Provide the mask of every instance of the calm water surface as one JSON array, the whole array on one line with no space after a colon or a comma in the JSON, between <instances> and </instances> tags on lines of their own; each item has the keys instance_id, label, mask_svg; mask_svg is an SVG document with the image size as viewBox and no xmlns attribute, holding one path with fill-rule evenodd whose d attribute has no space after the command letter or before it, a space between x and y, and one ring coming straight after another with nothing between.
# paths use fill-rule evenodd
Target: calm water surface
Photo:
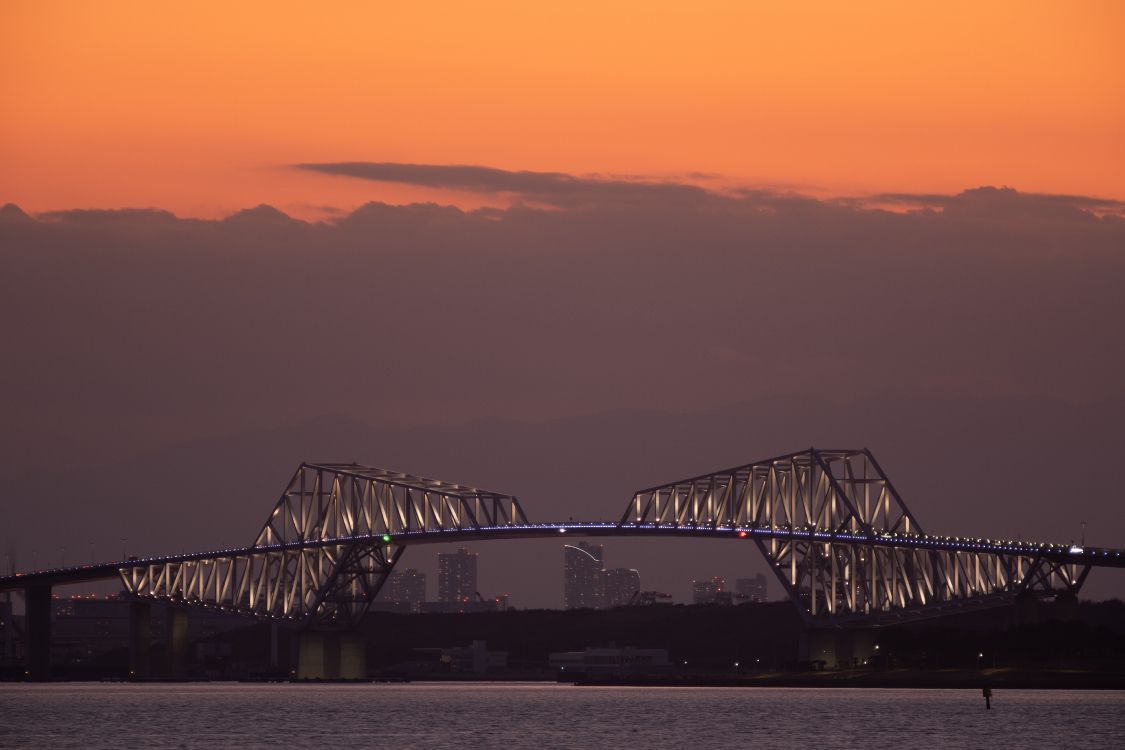
<instances>
[{"instance_id":1,"label":"calm water surface","mask_svg":"<svg viewBox=\"0 0 1125 750\"><path fill-rule=\"evenodd\" d=\"M997 690L991 711L985 711L979 691L821 689L585 688L547 684L413 684L399 685L90 684L0 685L0 748L272 748L370 747L483 749L610 748L856 748L1125 748L1125 692Z\"/></svg>"}]
</instances>

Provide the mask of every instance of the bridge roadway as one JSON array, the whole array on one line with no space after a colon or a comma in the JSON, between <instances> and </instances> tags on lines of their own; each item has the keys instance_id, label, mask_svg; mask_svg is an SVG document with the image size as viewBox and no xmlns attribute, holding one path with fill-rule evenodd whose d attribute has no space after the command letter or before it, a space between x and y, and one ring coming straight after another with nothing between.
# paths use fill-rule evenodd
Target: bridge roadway
<instances>
[{"instance_id":1,"label":"bridge roadway","mask_svg":"<svg viewBox=\"0 0 1125 750\"><path fill-rule=\"evenodd\" d=\"M804 528L651 524L626 524L606 522L563 522L559 523L517 524L464 528L405 531L390 535L370 534L332 537L268 545L232 548L166 556L141 557L118 561L34 571L0 577L0 592L44 586L70 585L115 578L121 570L146 565L191 561L263 553L375 542L405 547L415 545L515 539L593 537L639 537L723 539L735 541L791 540L860 545L883 548L916 549L962 552L1028 555L1061 564L1125 568L1125 549L1082 547L1072 545L886 532L870 535L862 533L818 531Z\"/></svg>"}]
</instances>

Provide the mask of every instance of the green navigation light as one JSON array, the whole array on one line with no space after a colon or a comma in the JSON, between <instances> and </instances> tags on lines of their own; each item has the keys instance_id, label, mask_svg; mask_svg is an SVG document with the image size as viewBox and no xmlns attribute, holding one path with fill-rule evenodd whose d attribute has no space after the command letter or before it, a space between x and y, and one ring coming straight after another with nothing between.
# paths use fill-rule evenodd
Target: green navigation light
<instances>
[{"instance_id":1,"label":"green navigation light","mask_svg":"<svg viewBox=\"0 0 1125 750\"><path fill-rule=\"evenodd\" d=\"M385 543L389 543L392 541L392 537L388 534L384 534L382 537L383 542Z\"/></svg>"}]
</instances>

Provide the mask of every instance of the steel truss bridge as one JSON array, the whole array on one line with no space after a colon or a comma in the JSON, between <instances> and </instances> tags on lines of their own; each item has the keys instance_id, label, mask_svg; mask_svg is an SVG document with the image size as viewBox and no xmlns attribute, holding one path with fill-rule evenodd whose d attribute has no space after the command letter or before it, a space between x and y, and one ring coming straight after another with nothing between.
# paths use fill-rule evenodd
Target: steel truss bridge
<instances>
[{"instance_id":1,"label":"steel truss bridge","mask_svg":"<svg viewBox=\"0 0 1125 750\"><path fill-rule=\"evenodd\" d=\"M807 450L639 490L616 523L532 523L515 496L356 464L301 463L251 546L18 574L0 579L0 590L24 589L31 599L51 586L117 577L134 598L222 610L300 627L353 626L362 618L408 547L416 545L507 539L587 536L724 539L757 546L810 625L876 624L939 615L958 609L1004 605L1021 595L1048 597L1077 593L1092 567L1125 567L1122 550L926 534L869 450Z\"/></svg>"}]
</instances>

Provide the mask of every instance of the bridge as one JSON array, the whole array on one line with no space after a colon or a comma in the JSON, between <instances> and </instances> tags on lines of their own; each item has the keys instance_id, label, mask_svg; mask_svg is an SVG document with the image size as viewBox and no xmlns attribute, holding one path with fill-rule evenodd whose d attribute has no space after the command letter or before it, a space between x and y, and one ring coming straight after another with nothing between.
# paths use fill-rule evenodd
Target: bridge
<instances>
[{"instance_id":1,"label":"bridge","mask_svg":"<svg viewBox=\"0 0 1125 750\"><path fill-rule=\"evenodd\" d=\"M405 551L415 545L508 539L594 537L704 538L756 546L810 626L871 626L1012 603L1019 596L1051 597L1076 595L1093 567L1125 567L1123 550L986 538L927 535L868 449L809 449L636 491L618 522L531 522L513 495L356 464L304 463L298 467L250 546L18 573L0 579L0 589L25 591L33 662L42 671L49 621L52 586L117 578L135 601L160 600L179 606L211 608L302 629L351 628L360 622Z\"/></svg>"}]
</instances>

